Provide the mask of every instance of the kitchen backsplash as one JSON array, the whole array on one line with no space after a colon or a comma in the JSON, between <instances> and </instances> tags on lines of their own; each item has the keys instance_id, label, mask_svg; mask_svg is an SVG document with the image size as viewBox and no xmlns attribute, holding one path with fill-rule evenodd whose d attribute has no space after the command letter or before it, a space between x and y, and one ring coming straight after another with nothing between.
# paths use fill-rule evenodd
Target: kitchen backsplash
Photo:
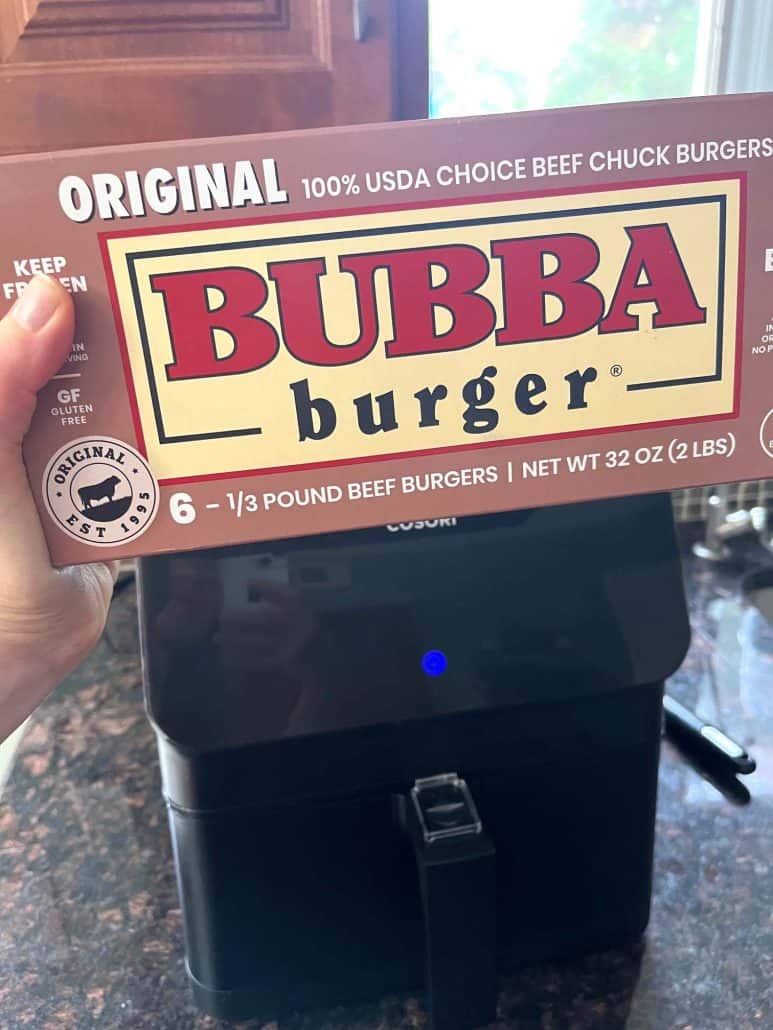
<instances>
[{"instance_id":1,"label":"kitchen backsplash","mask_svg":"<svg viewBox=\"0 0 773 1030\"><path fill-rule=\"evenodd\" d=\"M730 510L744 509L748 510L756 506L763 506L773 511L773 479L751 482L744 482L731 485L728 490L728 502ZM674 506L677 522L704 521L707 515L708 499L714 491L713 487L709 487L687 489L674 492Z\"/></svg>"}]
</instances>

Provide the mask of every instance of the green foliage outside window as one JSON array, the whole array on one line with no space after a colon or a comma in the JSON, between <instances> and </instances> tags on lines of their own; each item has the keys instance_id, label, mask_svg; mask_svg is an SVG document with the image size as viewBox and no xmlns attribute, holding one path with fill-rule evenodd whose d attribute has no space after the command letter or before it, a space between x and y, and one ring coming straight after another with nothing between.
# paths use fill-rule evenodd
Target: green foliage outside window
<instances>
[{"instance_id":1,"label":"green foliage outside window","mask_svg":"<svg viewBox=\"0 0 773 1030\"><path fill-rule=\"evenodd\" d=\"M474 4L457 0L431 0L431 109L435 117L687 95L692 92L700 0L475 0Z\"/></svg>"},{"instance_id":2,"label":"green foliage outside window","mask_svg":"<svg viewBox=\"0 0 773 1030\"><path fill-rule=\"evenodd\" d=\"M554 73L546 106L563 106L578 103L596 103L689 95L692 85L699 5L693 0L585 0L580 32L561 65Z\"/></svg>"}]
</instances>

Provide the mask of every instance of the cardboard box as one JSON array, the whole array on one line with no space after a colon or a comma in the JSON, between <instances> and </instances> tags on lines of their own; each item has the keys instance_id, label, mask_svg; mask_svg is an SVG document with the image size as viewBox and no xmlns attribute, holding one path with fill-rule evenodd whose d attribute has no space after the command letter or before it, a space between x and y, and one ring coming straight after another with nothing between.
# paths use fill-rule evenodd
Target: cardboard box
<instances>
[{"instance_id":1,"label":"cardboard box","mask_svg":"<svg viewBox=\"0 0 773 1030\"><path fill-rule=\"evenodd\" d=\"M8 307L36 269L56 275L74 294L79 319L75 347L60 375L44 390L24 453L54 562L67 563L533 506L771 476L773 462L773 98L760 94L174 143L7 159L0 163L3 232L0 294Z\"/></svg>"}]
</instances>

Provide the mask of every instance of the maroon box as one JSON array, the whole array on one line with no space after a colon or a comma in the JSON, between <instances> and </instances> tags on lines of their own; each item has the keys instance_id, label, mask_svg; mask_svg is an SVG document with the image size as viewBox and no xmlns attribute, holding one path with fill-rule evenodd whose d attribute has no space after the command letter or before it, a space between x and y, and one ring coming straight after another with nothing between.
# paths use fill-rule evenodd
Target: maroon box
<instances>
[{"instance_id":1,"label":"maroon box","mask_svg":"<svg viewBox=\"0 0 773 1030\"><path fill-rule=\"evenodd\" d=\"M57 276L74 295L78 316L75 346L60 374L44 390L24 454L53 559L58 564L159 552L767 477L773 468L773 99L757 94L137 146L6 159L0 163L4 263L0 290L8 307L36 270Z\"/></svg>"}]
</instances>

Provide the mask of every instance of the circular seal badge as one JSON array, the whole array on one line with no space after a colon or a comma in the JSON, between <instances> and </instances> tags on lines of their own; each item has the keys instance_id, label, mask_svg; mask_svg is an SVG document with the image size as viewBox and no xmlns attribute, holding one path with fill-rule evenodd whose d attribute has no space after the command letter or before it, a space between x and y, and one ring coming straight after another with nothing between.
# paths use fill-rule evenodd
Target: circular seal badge
<instances>
[{"instance_id":1,"label":"circular seal badge","mask_svg":"<svg viewBox=\"0 0 773 1030\"><path fill-rule=\"evenodd\" d=\"M760 443L767 456L773 458L773 409L770 410L763 420L760 431Z\"/></svg>"},{"instance_id":2,"label":"circular seal badge","mask_svg":"<svg viewBox=\"0 0 773 1030\"><path fill-rule=\"evenodd\" d=\"M61 449L48 463L43 478L43 494L48 511L61 530L74 538L94 546L117 546L135 539L149 528L158 513L159 490L155 479L145 460L136 450L119 440L105 437L77 439Z\"/></svg>"}]
</instances>

